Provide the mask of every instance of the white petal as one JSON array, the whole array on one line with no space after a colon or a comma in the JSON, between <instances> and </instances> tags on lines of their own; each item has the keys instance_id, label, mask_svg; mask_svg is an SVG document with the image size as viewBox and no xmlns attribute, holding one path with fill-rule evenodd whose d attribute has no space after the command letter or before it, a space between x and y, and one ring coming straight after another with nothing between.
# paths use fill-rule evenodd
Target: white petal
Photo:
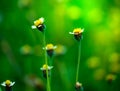
<instances>
[{"instance_id":1,"label":"white petal","mask_svg":"<svg viewBox=\"0 0 120 91\"><path fill-rule=\"evenodd\" d=\"M10 86L13 86L15 83L16 82L11 82Z\"/></svg>"},{"instance_id":2,"label":"white petal","mask_svg":"<svg viewBox=\"0 0 120 91\"><path fill-rule=\"evenodd\" d=\"M40 70L45 70L42 68L40 68Z\"/></svg>"},{"instance_id":3,"label":"white petal","mask_svg":"<svg viewBox=\"0 0 120 91\"><path fill-rule=\"evenodd\" d=\"M54 66L49 66L48 69L52 69L53 67Z\"/></svg>"},{"instance_id":4,"label":"white petal","mask_svg":"<svg viewBox=\"0 0 120 91\"><path fill-rule=\"evenodd\" d=\"M81 32L84 32L84 28L83 28Z\"/></svg>"},{"instance_id":5,"label":"white petal","mask_svg":"<svg viewBox=\"0 0 120 91\"><path fill-rule=\"evenodd\" d=\"M56 49L57 47L58 46L54 46L53 49Z\"/></svg>"},{"instance_id":6,"label":"white petal","mask_svg":"<svg viewBox=\"0 0 120 91\"><path fill-rule=\"evenodd\" d=\"M47 48L45 47L41 48L44 50Z\"/></svg>"},{"instance_id":7,"label":"white petal","mask_svg":"<svg viewBox=\"0 0 120 91\"><path fill-rule=\"evenodd\" d=\"M69 34L75 34L73 32L69 32Z\"/></svg>"},{"instance_id":8,"label":"white petal","mask_svg":"<svg viewBox=\"0 0 120 91\"><path fill-rule=\"evenodd\" d=\"M4 82L0 85L5 86L6 86L5 82Z\"/></svg>"},{"instance_id":9,"label":"white petal","mask_svg":"<svg viewBox=\"0 0 120 91\"><path fill-rule=\"evenodd\" d=\"M36 26L34 25L31 26L32 29L36 29Z\"/></svg>"},{"instance_id":10,"label":"white petal","mask_svg":"<svg viewBox=\"0 0 120 91\"><path fill-rule=\"evenodd\" d=\"M42 24L44 22L44 18L42 17L38 20L42 21Z\"/></svg>"}]
</instances>

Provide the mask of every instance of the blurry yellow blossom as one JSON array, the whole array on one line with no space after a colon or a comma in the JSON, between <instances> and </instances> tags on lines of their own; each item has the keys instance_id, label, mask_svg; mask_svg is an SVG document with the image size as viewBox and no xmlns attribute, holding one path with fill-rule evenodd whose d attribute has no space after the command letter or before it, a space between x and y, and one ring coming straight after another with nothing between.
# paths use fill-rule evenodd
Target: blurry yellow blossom
<instances>
[{"instance_id":1,"label":"blurry yellow blossom","mask_svg":"<svg viewBox=\"0 0 120 91\"><path fill-rule=\"evenodd\" d=\"M115 80L116 80L116 75L112 74L108 74L106 77L106 81L110 84L111 83Z\"/></svg>"},{"instance_id":2,"label":"blurry yellow blossom","mask_svg":"<svg viewBox=\"0 0 120 91\"><path fill-rule=\"evenodd\" d=\"M95 70L95 71L93 75L94 79L97 80L102 80L104 77L106 73L104 69L99 69Z\"/></svg>"},{"instance_id":3,"label":"blurry yellow blossom","mask_svg":"<svg viewBox=\"0 0 120 91\"><path fill-rule=\"evenodd\" d=\"M97 57L92 57L88 59L87 62L87 66L90 68L96 68L100 66L100 59Z\"/></svg>"},{"instance_id":4,"label":"blurry yellow blossom","mask_svg":"<svg viewBox=\"0 0 120 91\"><path fill-rule=\"evenodd\" d=\"M22 46L20 49L21 54L26 55L34 53L33 52L31 46L30 46L26 44L27 45Z\"/></svg>"},{"instance_id":5,"label":"blurry yellow blossom","mask_svg":"<svg viewBox=\"0 0 120 91\"><path fill-rule=\"evenodd\" d=\"M57 55L61 55L65 54L67 49L66 48L64 45L59 45L61 44L57 45L57 48L55 50L55 54Z\"/></svg>"}]
</instances>

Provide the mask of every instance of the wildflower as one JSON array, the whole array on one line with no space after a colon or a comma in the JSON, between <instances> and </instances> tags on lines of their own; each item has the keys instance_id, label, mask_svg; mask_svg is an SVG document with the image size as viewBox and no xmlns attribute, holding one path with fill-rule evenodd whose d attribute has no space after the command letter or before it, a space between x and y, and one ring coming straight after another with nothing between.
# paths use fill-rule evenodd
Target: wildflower
<instances>
[{"instance_id":1,"label":"wildflower","mask_svg":"<svg viewBox=\"0 0 120 91\"><path fill-rule=\"evenodd\" d=\"M66 46L60 44L56 46L58 47L55 49L55 54L58 56L64 55L65 54L67 50Z\"/></svg>"},{"instance_id":2,"label":"wildflower","mask_svg":"<svg viewBox=\"0 0 120 91\"><path fill-rule=\"evenodd\" d=\"M54 66L49 66L45 64L44 64L42 68L39 69L41 69L43 73L43 77L47 78L47 69L48 71L48 76L50 76L50 71L53 67Z\"/></svg>"},{"instance_id":3,"label":"wildflower","mask_svg":"<svg viewBox=\"0 0 120 91\"><path fill-rule=\"evenodd\" d=\"M106 77L106 82L107 80L108 84L110 84L114 81L116 80L116 75L112 74L108 74Z\"/></svg>"},{"instance_id":4,"label":"wildflower","mask_svg":"<svg viewBox=\"0 0 120 91\"><path fill-rule=\"evenodd\" d=\"M33 51L32 50L31 46L27 45L25 45L20 48L20 53L24 55L27 55L32 54Z\"/></svg>"},{"instance_id":5,"label":"wildflower","mask_svg":"<svg viewBox=\"0 0 120 91\"><path fill-rule=\"evenodd\" d=\"M52 57L54 53L54 49L58 48L56 47L58 46L54 46L53 44L47 44L45 48L47 50L47 54L51 57Z\"/></svg>"},{"instance_id":6,"label":"wildflower","mask_svg":"<svg viewBox=\"0 0 120 91\"><path fill-rule=\"evenodd\" d=\"M69 34L74 34L75 39L79 41L80 41L81 37L82 39L82 34L84 30L85 29L77 28L72 31L74 32L69 32Z\"/></svg>"},{"instance_id":7,"label":"wildflower","mask_svg":"<svg viewBox=\"0 0 120 91\"><path fill-rule=\"evenodd\" d=\"M32 29L36 29L36 28L42 32L44 31L45 27L44 22L44 18L42 17L38 19L39 20L34 21L34 25L32 25Z\"/></svg>"},{"instance_id":8,"label":"wildflower","mask_svg":"<svg viewBox=\"0 0 120 91\"><path fill-rule=\"evenodd\" d=\"M83 88L82 83L76 82L75 88L76 90L77 91L80 89L83 91Z\"/></svg>"},{"instance_id":9,"label":"wildflower","mask_svg":"<svg viewBox=\"0 0 120 91\"><path fill-rule=\"evenodd\" d=\"M5 86L6 91L12 91L12 88L11 87L16 83L14 82L9 81L11 80L7 80L0 85Z\"/></svg>"}]
</instances>

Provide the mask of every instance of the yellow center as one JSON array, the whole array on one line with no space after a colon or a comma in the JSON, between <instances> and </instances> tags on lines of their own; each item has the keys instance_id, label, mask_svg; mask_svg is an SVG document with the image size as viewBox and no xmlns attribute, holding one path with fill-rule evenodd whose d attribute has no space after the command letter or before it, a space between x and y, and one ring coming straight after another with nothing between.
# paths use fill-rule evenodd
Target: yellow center
<instances>
[{"instance_id":1,"label":"yellow center","mask_svg":"<svg viewBox=\"0 0 120 91\"><path fill-rule=\"evenodd\" d=\"M75 34L79 34L83 32L84 31L80 28L77 28L73 30L74 35Z\"/></svg>"},{"instance_id":2,"label":"yellow center","mask_svg":"<svg viewBox=\"0 0 120 91\"><path fill-rule=\"evenodd\" d=\"M46 50L50 50L54 48L53 44L47 44L46 48L48 49Z\"/></svg>"},{"instance_id":3,"label":"yellow center","mask_svg":"<svg viewBox=\"0 0 120 91\"><path fill-rule=\"evenodd\" d=\"M48 69L48 65L44 64L42 68L44 69Z\"/></svg>"},{"instance_id":4,"label":"yellow center","mask_svg":"<svg viewBox=\"0 0 120 91\"><path fill-rule=\"evenodd\" d=\"M38 20L34 21L34 25L37 26L43 23L42 22L39 18Z\"/></svg>"},{"instance_id":5,"label":"yellow center","mask_svg":"<svg viewBox=\"0 0 120 91\"><path fill-rule=\"evenodd\" d=\"M5 83L5 84L9 86L11 83L11 81L10 80L6 80Z\"/></svg>"}]
</instances>

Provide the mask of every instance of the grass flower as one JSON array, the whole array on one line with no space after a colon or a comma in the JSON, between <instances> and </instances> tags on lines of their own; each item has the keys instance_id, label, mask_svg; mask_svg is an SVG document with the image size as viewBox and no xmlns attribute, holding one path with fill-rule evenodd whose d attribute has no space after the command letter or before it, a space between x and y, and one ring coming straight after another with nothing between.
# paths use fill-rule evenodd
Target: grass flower
<instances>
[{"instance_id":1,"label":"grass flower","mask_svg":"<svg viewBox=\"0 0 120 91\"><path fill-rule=\"evenodd\" d=\"M5 87L5 91L12 91L12 88L11 87L16 83L14 82L9 81L11 80L6 80L6 81L1 84L1 85Z\"/></svg>"},{"instance_id":2,"label":"grass flower","mask_svg":"<svg viewBox=\"0 0 120 91\"><path fill-rule=\"evenodd\" d=\"M58 48L56 47L58 46L54 46L53 44L47 44L45 48L42 49L46 49L47 53L50 57L52 57L54 53L54 49Z\"/></svg>"},{"instance_id":3,"label":"grass flower","mask_svg":"<svg viewBox=\"0 0 120 91\"><path fill-rule=\"evenodd\" d=\"M80 63L81 49L81 41L80 41L82 38L82 34L84 30L85 29L78 28L76 28L72 31L74 32L69 32L69 34L73 34L75 39L78 41L79 41L78 44L78 60L76 74L76 86L75 87L77 91L79 88L82 88L81 90L83 90L83 89L82 84L78 82L79 78L79 67L80 69L79 65L80 67Z\"/></svg>"},{"instance_id":4,"label":"grass flower","mask_svg":"<svg viewBox=\"0 0 120 91\"><path fill-rule=\"evenodd\" d=\"M83 88L82 83L76 82L75 87L76 91L80 91L79 90L83 91Z\"/></svg>"},{"instance_id":5,"label":"grass flower","mask_svg":"<svg viewBox=\"0 0 120 91\"><path fill-rule=\"evenodd\" d=\"M82 34L84 30L85 29L78 28L76 28L72 31L74 32L69 32L69 34L73 34L76 40L79 41L80 41L81 38L82 40Z\"/></svg>"},{"instance_id":6,"label":"grass flower","mask_svg":"<svg viewBox=\"0 0 120 91\"><path fill-rule=\"evenodd\" d=\"M48 72L48 78L50 75L50 71L53 67L54 66L49 66L45 64L41 67L43 68L39 68L41 69L43 73L43 77L47 78L47 70Z\"/></svg>"},{"instance_id":7,"label":"grass flower","mask_svg":"<svg viewBox=\"0 0 120 91\"><path fill-rule=\"evenodd\" d=\"M45 27L44 22L44 18L42 17L40 18L39 19L34 21L34 25L32 25L32 29L36 29L36 28L42 32L44 31Z\"/></svg>"}]
</instances>

